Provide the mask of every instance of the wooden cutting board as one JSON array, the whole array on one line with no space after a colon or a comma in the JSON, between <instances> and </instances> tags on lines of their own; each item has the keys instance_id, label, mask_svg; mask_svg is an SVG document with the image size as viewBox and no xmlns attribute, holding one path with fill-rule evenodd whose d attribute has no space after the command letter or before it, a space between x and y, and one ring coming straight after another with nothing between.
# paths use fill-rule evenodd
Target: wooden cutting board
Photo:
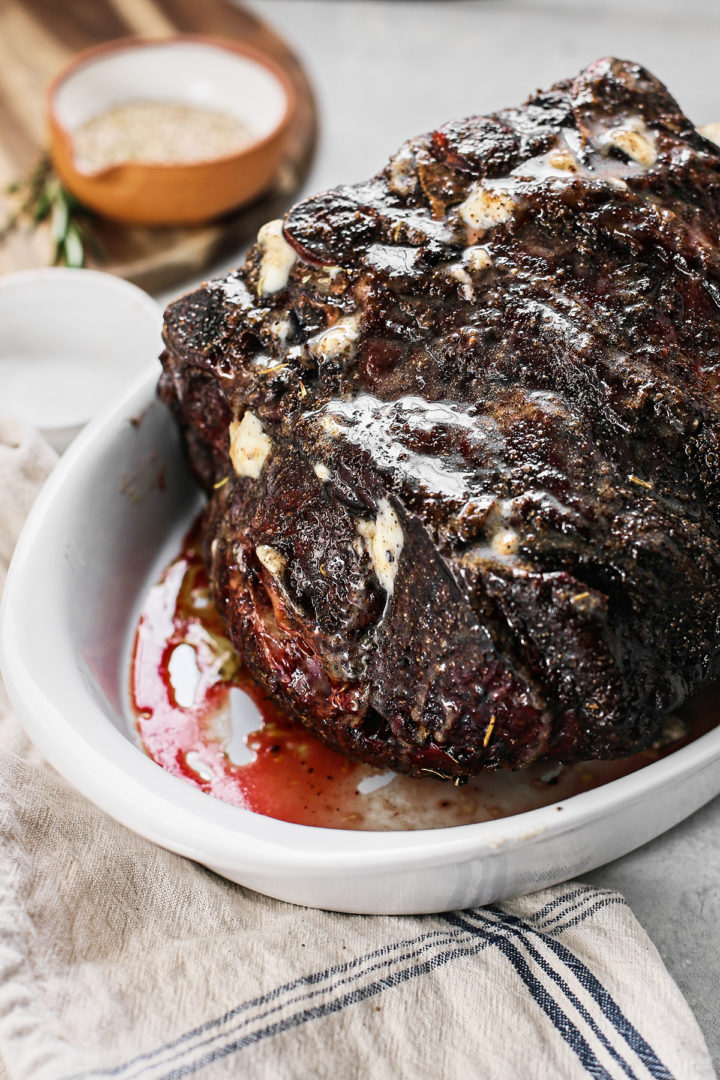
<instances>
[{"instance_id":1,"label":"wooden cutting board","mask_svg":"<svg viewBox=\"0 0 720 1080\"><path fill-rule=\"evenodd\" d=\"M14 206L6 185L30 172L46 146L45 87L76 51L104 41L133 34L159 39L180 32L216 35L245 41L268 53L286 69L298 92L298 104L291 130L287 158L271 191L249 206L220 221L203 226L154 228L120 225L95 218L90 227L105 256L100 260L88 255L88 265L116 273L154 291L199 274L207 265L250 241L263 222L284 212L306 173L313 154L316 132L316 113L312 90L301 64L279 35L252 12L219 0L43 0L0 0L0 229ZM0 272L48 265L52 258L52 245L47 224L33 230L22 224L0 242Z\"/></svg>"}]
</instances>

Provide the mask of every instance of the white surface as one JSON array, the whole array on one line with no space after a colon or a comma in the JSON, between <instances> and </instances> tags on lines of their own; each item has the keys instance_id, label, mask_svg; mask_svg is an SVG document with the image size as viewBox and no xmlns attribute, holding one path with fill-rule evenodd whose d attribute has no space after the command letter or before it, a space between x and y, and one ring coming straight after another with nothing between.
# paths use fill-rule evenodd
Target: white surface
<instances>
[{"instance_id":1,"label":"white surface","mask_svg":"<svg viewBox=\"0 0 720 1080\"><path fill-rule=\"evenodd\" d=\"M142 592L178 548L179 538L195 512L198 500L184 465L172 419L155 397L156 370L107 416L87 428L64 458L36 503L16 550L4 592L1 627L2 672L13 704L45 757L82 792L129 828L248 887L297 903L353 912L420 912L460 908L526 892L583 873L647 841L691 813L720 790L720 728L645 769L561 803L496 821L433 831L371 833L315 828L273 820L220 802L164 772L138 749L123 713L130 641Z\"/></svg>"},{"instance_id":2,"label":"white surface","mask_svg":"<svg viewBox=\"0 0 720 1080\"><path fill-rule=\"evenodd\" d=\"M641 62L668 85L690 117L698 124L720 119L720 82L717 78L717 59L720 46L720 6L713 0L516 0L340 0L250 0L248 5L291 41L309 70L320 104L321 140L315 166L305 185L308 192L365 178L384 165L404 140L451 119L520 104L533 91L570 75L607 53Z\"/></svg>"},{"instance_id":3,"label":"white surface","mask_svg":"<svg viewBox=\"0 0 720 1080\"><path fill-rule=\"evenodd\" d=\"M105 54L87 62L63 80L55 95L54 104L56 115L62 126L71 133L95 116L113 107L133 101L171 102L205 107L227 113L240 120L258 139L270 135L282 120L287 107L285 88L268 68L250 58L209 44L183 42L162 44L147 44Z\"/></svg>"},{"instance_id":4,"label":"white surface","mask_svg":"<svg viewBox=\"0 0 720 1080\"><path fill-rule=\"evenodd\" d=\"M4 414L25 420L39 428L57 450L62 452L84 424L122 394L137 376L155 361L161 348L161 310L144 291L111 275L92 271L61 268L25 271L0 277L0 409Z\"/></svg>"}]
</instances>

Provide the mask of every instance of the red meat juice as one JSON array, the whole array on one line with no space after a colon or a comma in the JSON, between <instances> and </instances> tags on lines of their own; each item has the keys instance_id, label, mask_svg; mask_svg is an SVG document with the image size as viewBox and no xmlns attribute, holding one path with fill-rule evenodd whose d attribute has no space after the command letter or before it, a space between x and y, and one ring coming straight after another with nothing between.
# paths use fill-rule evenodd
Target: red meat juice
<instances>
[{"instance_id":1,"label":"red meat juice","mask_svg":"<svg viewBox=\"0 0 720 1080\"><path fill-rule=\"evenodd\" d=\"M146 596L136 631L131 670L131 697L139 735L145 752L165 770L221 800L285 821L332 828L381 830L447 827L494 819L554 803L644 767L713 727L719 717L717 688L695 696L668 724L661 742L631 757L614 761L588 761L564 767L541 761L523 770L489 772L460 787L433 779L400 776L349 760L314 737L308 729L273 703L253 679L226 638L224 625L212 602L195 528L188 534L181 552Z\"/></svg>"}]
</instances>

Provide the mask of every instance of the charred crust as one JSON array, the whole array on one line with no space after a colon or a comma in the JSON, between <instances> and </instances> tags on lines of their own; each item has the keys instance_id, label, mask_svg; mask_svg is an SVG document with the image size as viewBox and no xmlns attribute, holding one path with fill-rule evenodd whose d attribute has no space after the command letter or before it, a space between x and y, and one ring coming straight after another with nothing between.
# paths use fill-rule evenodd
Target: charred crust
<instances>
[{"instance_id":1,"label":"charred crust","mask_svg":"<svg viewBox=\"0 0 720 1080\"><path fill-rule=\"evenodd\" d=\"M289 211L278 235L290 254L269 288L258 243L242 268L169 306L159 393L183 430L193 470L210 497L203 546L213 591L232 640L265 688L323 738L353 757L401 771L458 780L486 768L514 768L544 755L562 761L629 754L656 738L665 713L720 670L720 253L720 150L698 133L662 84L640 65L607 57L512 109L458 120L406 143L379 175L305 200ZM269 450L255 476L232 470L229 428L249 411Z\"/></svg>"}]
</instances>

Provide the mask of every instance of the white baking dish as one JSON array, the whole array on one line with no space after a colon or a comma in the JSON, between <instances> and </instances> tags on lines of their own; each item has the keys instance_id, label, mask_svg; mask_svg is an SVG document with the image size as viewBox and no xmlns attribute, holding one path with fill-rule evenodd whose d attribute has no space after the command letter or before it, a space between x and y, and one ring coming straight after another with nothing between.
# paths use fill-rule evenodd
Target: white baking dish
<instances>
[{"instance_id":1,"label":"white baking dish","mask_svg":"<svg viewBox=\"0 0 720 1080\"><path fill-rule=\"evenodd\" d=\"M294 903L359 913L418 913L466 907L520 894L581 874L639 846L668 829L720 792L720 727L646 768L563 802L491 822L428 831L362 832L314 828L279 821L222 803L166 773L138 749L126 713L127 656L140 596L179 548L180 539L199 506L199 498L183 462L175 427L165 408L155 400L155 370L118 405L84 431L66 454L34 507L16 551L3 598L1 634L2 670L9 694L31 737L49 760L78 790L132 830L245 886Z\"/></svg>"}]
</instances>

